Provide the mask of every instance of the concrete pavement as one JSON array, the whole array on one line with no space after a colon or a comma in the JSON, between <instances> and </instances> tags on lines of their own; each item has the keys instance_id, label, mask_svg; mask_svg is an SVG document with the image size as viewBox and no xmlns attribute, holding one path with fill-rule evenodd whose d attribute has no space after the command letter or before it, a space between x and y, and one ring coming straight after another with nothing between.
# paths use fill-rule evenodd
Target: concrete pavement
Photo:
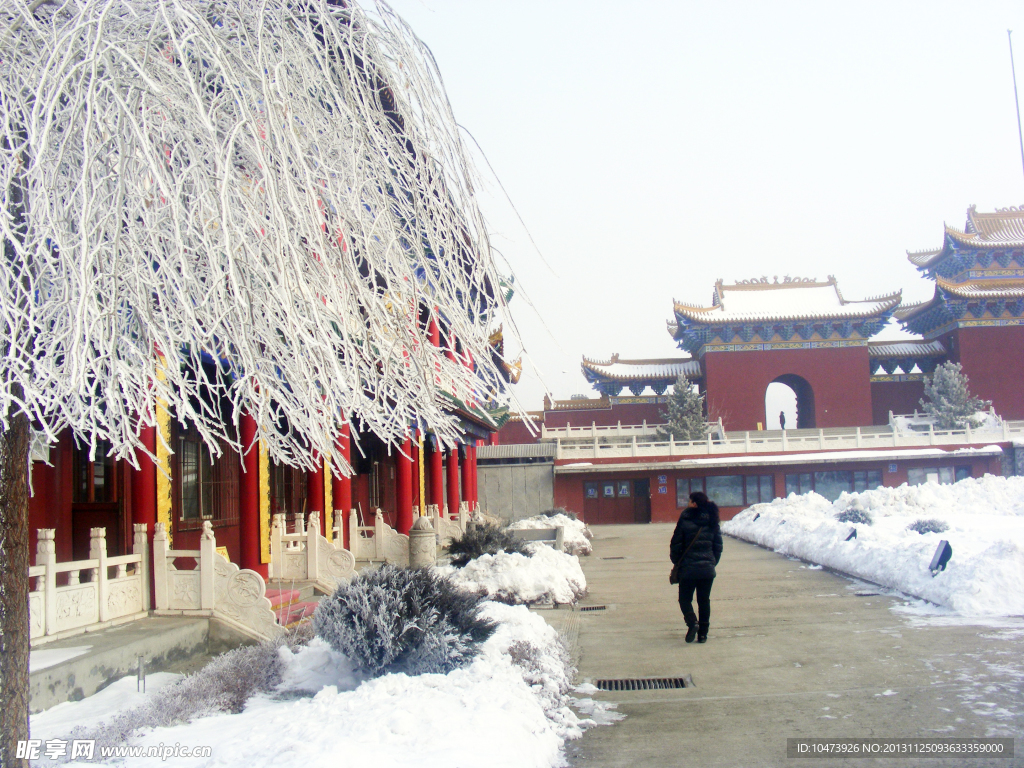
<instances>
[{"instance_id":1,"label":"concrete pavement","mask_svg":"<svg viewBox=\"0 0 1024 768\"><path fill-rule=\"evenodd\" d=\"M1011 620L980 627L946 619L919 619L889 610L903 601L873 593L871 587L728 537L712 595L711 633L707 644L686 644L674 588L667 583L670 525L596 527L593 555L582 559L591 594L583 604L608 606L605 611L545 611L553 624L578 635L579 679L693 676L694 687L681 690L598 693L593 698L616 703L626 718L617 724L590 729L582 739L568 746L570 761L577 766L790 766L804 768L826 765L1001 766L1024 766L1024 656L1024 622ZM795 759L786 757L786 737L829 737L1015 736L1018 755L1012 759Z\"/></svg>"}]
</instances>

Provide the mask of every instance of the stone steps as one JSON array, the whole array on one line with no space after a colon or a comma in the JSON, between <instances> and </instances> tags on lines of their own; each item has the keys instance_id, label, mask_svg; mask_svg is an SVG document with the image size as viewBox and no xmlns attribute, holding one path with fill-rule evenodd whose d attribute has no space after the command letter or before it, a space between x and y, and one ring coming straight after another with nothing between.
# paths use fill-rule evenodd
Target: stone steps
<instances>
[{"instance_id":1,"label":"stone steps","mask_svg":"<svg viewBox=\"0 0 1024 768\"><path fill-rule=\"evenodd\" d=\"M266 591L266 597L271 601L271 608L277 617L280 625L286 628L292 628L301 622L309 619L315 610L322 595L318 594L312 583L302 582L288 583L286 587L282 582L271 582Z\"/></svg>"}]
</instances>

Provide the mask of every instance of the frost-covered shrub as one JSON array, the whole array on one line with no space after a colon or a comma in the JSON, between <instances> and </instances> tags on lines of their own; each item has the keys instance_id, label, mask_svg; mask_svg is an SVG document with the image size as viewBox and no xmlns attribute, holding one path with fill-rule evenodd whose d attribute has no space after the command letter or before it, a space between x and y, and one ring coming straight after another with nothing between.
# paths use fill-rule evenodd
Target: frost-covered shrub
<instances>
[{"instance_id":1,"label":"frost-covered shrub","mask_svg":"<svg viewBox=\"0 0 1024 768\"><path fill-rule=\"evenodd\" d=\"M921 534L932 533L941 533L948 530L948 525L941 521L936 519L918 519L909 525L907 530Z\"/></svg>"},{"instance_id":2,"label":"frost-covered shrub","mask_svg":"<svg viewBox=\"0 0 1024 768\"><path fill-rule=\"evenodd\" d=\"M835 519L843 523L871 525L873 521L869 515L862 510L856 509L846 509L836 515Z\"/></svg>"},{"instance_id":3,"label":"frost-covered shrub","mask_svg":"<svg viewBox=\"0 0 1024 768\"><path fill-rule=\"evenodd\" d=\"M254 694L273 690L281 680L282 660L278 650L283 643L289 643L290 638L280 642L266 642L258 645L241 647L222 654L198 671L154 693L148 702L116 714L111 720L93 728L77 727L68 739L95 739L100 746L115 746L124 744L139 730L186 724L200 717L220 712L235 713L242 711L248 699Z\"/></svg>"},{"instance_id":4,"label":"frost-covered shrub","mask_svg":"<svg viewBox=\"0 0 1024 768\"><path fill-rule=\"evenodd\" d=\"M525 544L514 536L509 530L495 525L477 524L468 528L461 538L451 541L446 550L451 558L451 564L457 567L463 567L471 561L485 554L495 555L500 551L511 553L528 554Z\"/></svg>"},{"instance_id":5,"label":"frost-covered shrub","mask_svg":"<svg viewBox=\"0 0 1024 768\"><path fill-rule=\"evenodd\" d=\"M448 578L428 569L409 569L385 565L375 570L365 571L321 601L313 616L313 631L334 649L349 658L366 674L377 676L391 672L402 672L412 675L428 673L446 673L469 662L496 629L496 624L479 616L481 597L462 590Z\"/></svg>"}]
</instances>

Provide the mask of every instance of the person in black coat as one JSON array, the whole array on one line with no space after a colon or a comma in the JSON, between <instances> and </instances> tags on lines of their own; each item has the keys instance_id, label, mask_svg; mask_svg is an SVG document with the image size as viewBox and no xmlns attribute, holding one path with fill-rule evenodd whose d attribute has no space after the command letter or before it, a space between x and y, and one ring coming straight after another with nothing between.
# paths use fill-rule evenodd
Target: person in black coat
<instances>
[{"instance_id":1,"label":"person in black coat","mask_svg":"<svg viewBox=\"0 0 1024 768\"><path fill-rule=\"evenodd\" d=\"M689 644L696 638L699 643L706 642L709 629L710 609L710 593L716 573L715 567L720 560L723 548L718 507L702 492L690 493L690 504L681 514L671 540L670 555L673 565L677 567L679 602L688 629L685 640ZM700 619L694 614L692 602L695 591Z\"/></svg>"}]
</instances>

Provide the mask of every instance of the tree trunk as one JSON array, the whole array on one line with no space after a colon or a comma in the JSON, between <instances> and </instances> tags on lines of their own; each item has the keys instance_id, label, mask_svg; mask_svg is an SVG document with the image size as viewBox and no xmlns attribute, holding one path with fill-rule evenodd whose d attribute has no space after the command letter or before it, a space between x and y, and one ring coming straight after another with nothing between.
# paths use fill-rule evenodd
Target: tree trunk
<instances>
[{"instance_id":1,"label":"tree trunk","mask_svg":"<svg viewBox=\"0 0 1024 768\"><path fill-rule=\"evenodd\" d=\"M29 564L28 479L30 436L29 420L23 412L9 417L9 429L0 431L0 766L7 768L28 768L28 760L16 758L18 741L29 739L29 615L28 606L29 584L28 574ZM14 384L16 399L22 399L21 387Z\"/></svg>"}]
</instances>

